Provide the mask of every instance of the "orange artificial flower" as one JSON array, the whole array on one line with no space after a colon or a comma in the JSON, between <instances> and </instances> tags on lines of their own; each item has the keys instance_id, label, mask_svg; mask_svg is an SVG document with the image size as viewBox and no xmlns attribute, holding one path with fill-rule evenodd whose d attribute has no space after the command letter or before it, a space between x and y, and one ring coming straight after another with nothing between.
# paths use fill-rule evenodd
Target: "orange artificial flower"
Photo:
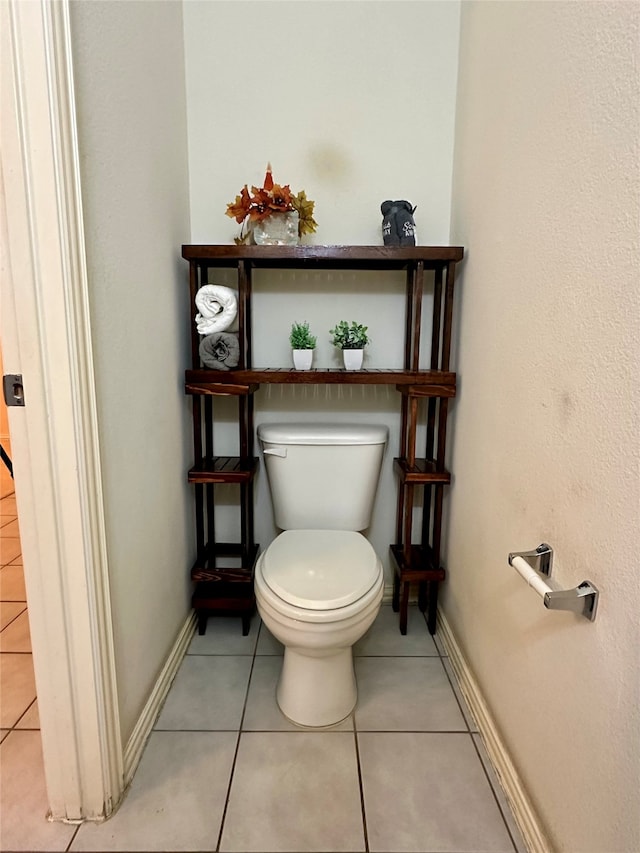
<instances>
[{"instance_id":1,"label":"orange artificial flower","mask_svg":"<svg viewBox=\"0 0 640 853\"><path fill-rule=\"evenodd\" d=\"M243 224L240 236L235 242L242 243L251 238L251 228L244 234L244 224L247 219L252 223L263 220L273 213L297 210L299 214L299 235L314 232L317 224L313 218L314 201L307 199L304 191L299 192L297 196L293 194L289 185L274 184L271 165L268 163L263 187L259 188L252 185L250 195L247 184L243 188L240 195L236 196L235 202L227 205L226 215L235 219L239 224Z\"/></svg>"},{"instance_id":2,"label":"orange artificial flower","mask_svg":"<svg viewBox=\"0 0 640 853\"><path fill-rule=\"evenodd\" d=\"M238 223L242 223L250 211L251 203L247 185L245 185L241 191L241 195L237 195L234 203L228 204L227 208L226 215L232 218L235 218Z\"/></svg>"}]
</instances>

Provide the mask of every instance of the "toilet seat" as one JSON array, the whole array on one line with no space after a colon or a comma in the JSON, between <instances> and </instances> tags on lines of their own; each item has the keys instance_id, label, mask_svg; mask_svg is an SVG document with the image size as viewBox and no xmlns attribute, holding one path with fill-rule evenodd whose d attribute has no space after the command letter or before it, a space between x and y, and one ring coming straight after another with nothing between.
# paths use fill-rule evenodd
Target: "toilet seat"
<instances>
[{"instance_id":1,"label":"toilet seat","mask_svg":"<svg viewBox=\"0 0 640 853\"><path fill-rule=\"evenodd\" d=\"M288 530L280 534L265 551L261 560L261 574L267 586L281 600L294 607L312 611L326 611L347 607L362 598L376 585L381 573L380 562L371 544L360 534L354 531L334 530Z\"/></svg>"}]
</instances>

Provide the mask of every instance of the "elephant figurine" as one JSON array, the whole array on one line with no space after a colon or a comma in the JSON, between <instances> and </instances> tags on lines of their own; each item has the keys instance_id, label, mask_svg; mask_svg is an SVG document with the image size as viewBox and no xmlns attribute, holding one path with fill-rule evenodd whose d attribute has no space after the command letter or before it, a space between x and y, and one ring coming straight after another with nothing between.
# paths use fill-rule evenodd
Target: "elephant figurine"
<instances>
[{"instance_id":1,"label":"elephant figurine","mask_svg":"<svg viewBox=\"0 0 640 853\"><path fill-rule=\"evenodd\" d=\"M385 246L416 246L416 229L413 214L416 208L409 202L405 200L394 201L388 200L382 203L381 210L383 217L382 228L383 242Z\"/></svg>"}]
</instances>

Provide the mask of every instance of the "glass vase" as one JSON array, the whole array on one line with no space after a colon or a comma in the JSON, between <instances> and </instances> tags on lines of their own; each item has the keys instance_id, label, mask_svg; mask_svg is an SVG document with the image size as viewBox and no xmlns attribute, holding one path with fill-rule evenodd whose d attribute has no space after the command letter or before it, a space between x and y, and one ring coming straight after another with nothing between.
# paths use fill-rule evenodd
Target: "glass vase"
<instances>
[{"instance_id":1,"label":"glass vase","mask_svg":"<svg viewBox=\"0 0 640 853\"><path fill-rule=\"evenodd\" d=\"M299 241L298 229L299 219L298 212L294 211L275 212L254 224L253 231L253 237L256 245L297 245Z\"/></svg>"}]
</instances>

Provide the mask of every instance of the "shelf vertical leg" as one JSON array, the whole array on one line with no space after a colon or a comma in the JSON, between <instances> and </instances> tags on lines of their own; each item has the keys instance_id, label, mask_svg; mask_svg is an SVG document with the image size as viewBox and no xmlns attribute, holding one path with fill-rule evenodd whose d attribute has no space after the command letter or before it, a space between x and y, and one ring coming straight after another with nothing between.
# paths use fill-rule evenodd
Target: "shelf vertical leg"
<instances>
[{"instance_id":1,"label":"shelf vertical leg","mask_svg":"<svg viewBox=\"0 0 640 853\"><path fill-rule=\"evenodd\" d=\"M447 264L446 285L444 303L443 330L441 370L445 371L449 371L453 309L453 302L456 265L454 261Z\"/></svg>"},{"instance_id":2,"label":"shelf vertical leg","mask_svg":"<svg viewBox=\"0 0 640 853\"><path fill-rule=\"evenodd\" d=\"M415 371L419 370L420 343L421 331L422 307L422 302L424 282L424 262L420 261L416 264L413 274L412 296L413 302L413 327L411 331L411 354L410 369Z\"/></svg>"},{"instance_id":3,"label":"shelf vertical leg","mask_svg":"<svg viewBox=\"0 0 640 853\"><path fill-rule=\"evenodd\" d=\"M195 485L195 509L196 531L196 548L199 561L204 558L205 550L204 515L204 487L200 484ZM202 411L201 398L195 395L192 399L193 426L194 448L194 460L196 465L202 465L203 456L202 437Z\"/></svg>"},{"instance_id":4,"label":"shelf vertical leg","mask_svg":"<svg viewBox=\"0 0 640 853\"><path fill-rule=\"evenodd\" d=\"M408 610L408 606L410 587L410 582L404 582L400 584L402 588L401 594L399 626L401 635L407 635Z\"/></svg>"},{"instance_id":5,"label":"shelf vertical leg","mask_svg":"<svg viewBox=\"0 0 640 853\"><path fill-rule=\"evenodd\" d=\"M202 284L202 273L198 265L195 261L191 261L189 268L190 300L191 333L192 355L192 367L196 368L200 365L199 348L199 340L195 328L195 315L196 311L195 304L195 298L200 285Z\"/></svg>"},{"instance_id":6,"label":"shelf vertical leg","mask_svg":"<svg viewBox=\"0 0 640 853\"><path fill-rule=\"evenodd\" d=\"M198 610L197 613L197 620L198 634L202 636L206 633L206 628L208 619L207 610Z\"/></svg>"},{"instance_id":7,"label":"shelf vertical leg","mask_svg":"<svg viewBox=\"0 0 640 853\"><path fill-rule=\"evenodd\" d=\"M440 358L441 330L442 304L443 272L442 266L439 266L435 272L433 306L432 329L431 353L430 366L432 370L437 370Z\"/></svg>"},{"instance_id":8,"label":"shelf vertical leg","mask_svg":"<svg viewBox=\"0 0 640 853\"><path fill-rule=\"evenodd\" d=\"M413 349L412 345L413 337L415 300L414 295L415 282L414 269L411 264L407 270L406 283L405 331L404 338L405 345L404 352L404 367L406 371L411 369Z\"/></svg>"},{"instance_id":9,"label":"shelf vertical leg","mask_svg":"<svg viewBox=\"0 0 640 853\"><path fill-rule=\"evenodd\" d=\"M431 635L435 635L436 631L437 615L437 608L439 585L439 581L432 581L427 585L429 586L428 595L427 622L428 631Z\"/></svg>"},{"instance_id":10,"label":"shelf vertical leg","mask_svg":"<svg viewBox=\"0 0 640 853\"><path fill-rule=\"evenodd\" d=\"M205 487L206 501L207 544L209 553L209 559L210 565L215 565L215 506L214 485L208 482ZM205 433L205 456L212 460L214 456L213 435L213 404L211 396L205 396L204 401Z\"/></svg>"},{"instance_id":11,"label":"shelf vertical leg","mask_svg":"<svg viewBox=\"0 0 640 853\"><path fill-rule=\"evenodd\" d=\"M241 260L238 264L238 314L240 357L239 368L244 369L250 369L252 365L251 328L251 267L249 263Z\"/></svg>"}]
</instances>

